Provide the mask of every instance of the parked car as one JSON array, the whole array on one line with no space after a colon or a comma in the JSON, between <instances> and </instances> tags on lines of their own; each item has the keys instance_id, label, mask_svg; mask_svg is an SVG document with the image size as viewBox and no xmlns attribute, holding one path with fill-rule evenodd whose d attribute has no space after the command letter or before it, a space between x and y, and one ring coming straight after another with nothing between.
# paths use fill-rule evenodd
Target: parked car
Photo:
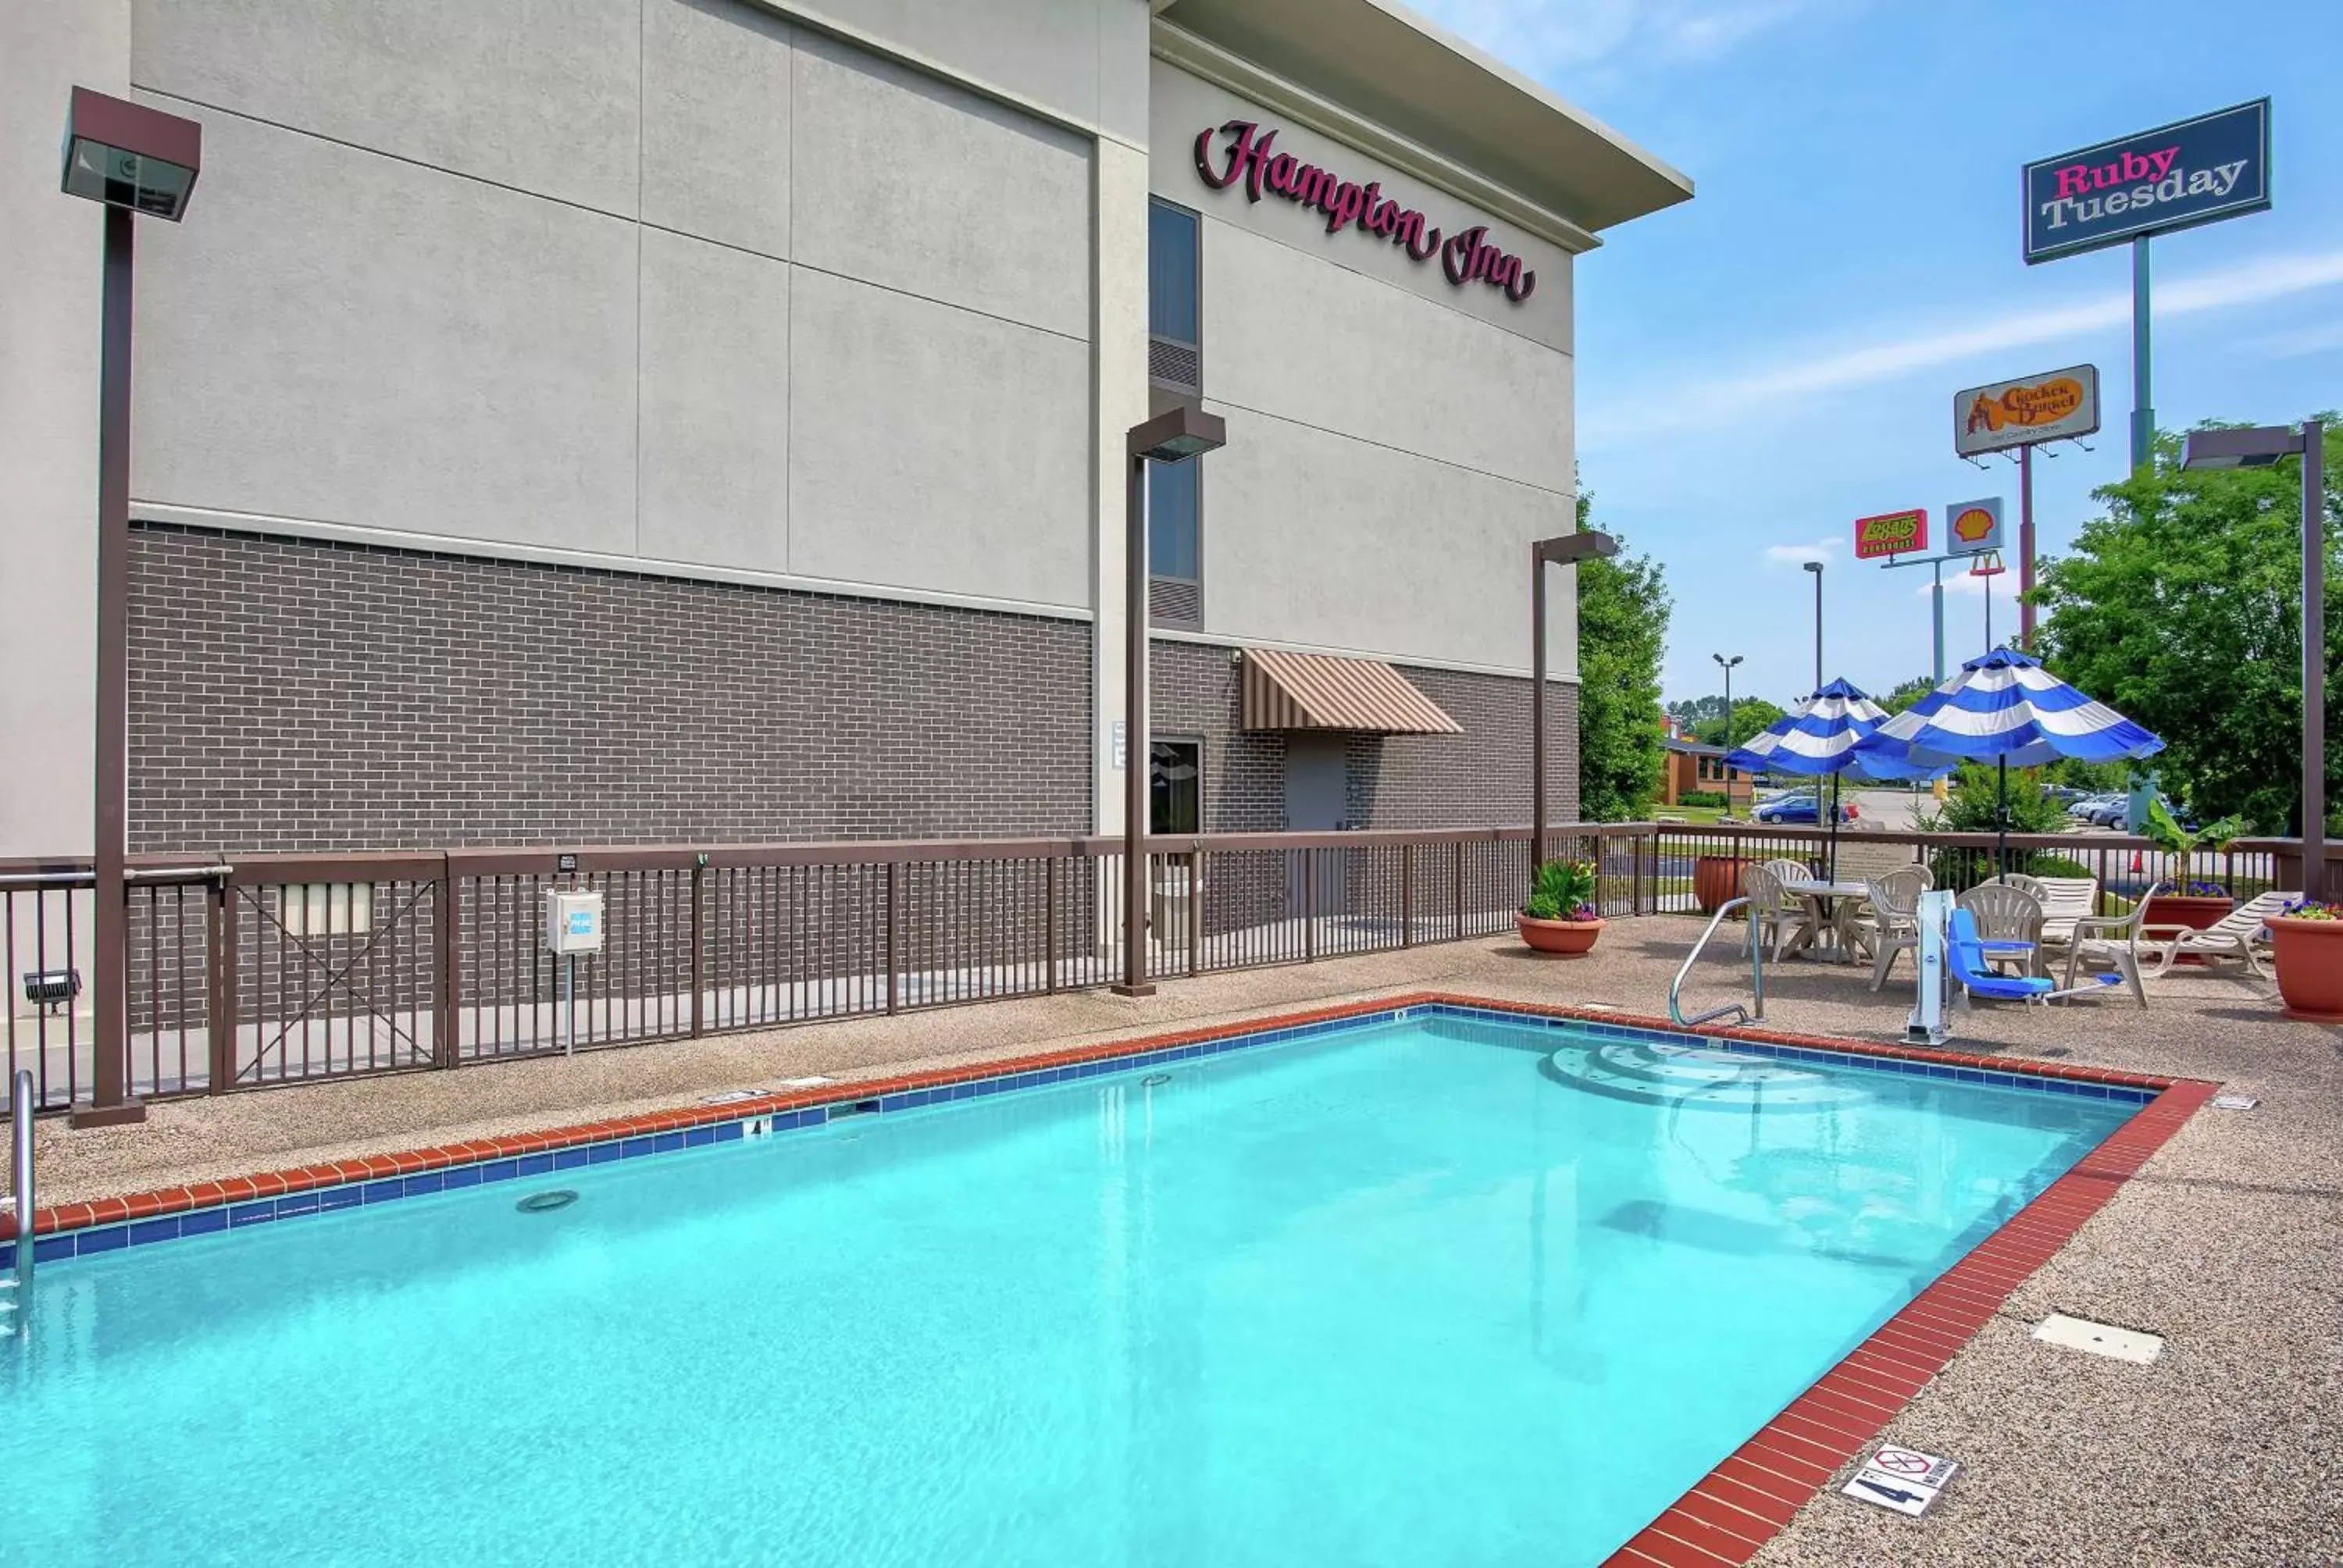
<instances>
[{"instance_id":1,"label":"parked car","mask_svg":"<svg viewBox=\"0 0 2343 1568\"><path fill-rule=\"evenodd\" d=\"M2102 793L2081 796L2068 804L2067 813L2070 817L2087 821L2094 811L2111 802L2120 802L2122 797Z\"/></svg>"},{"instance_id":2,"label":"parked car","mask_svg":"<svg viewBox=\"0 0 2343 1568\"><path fill-rule=\"evenodd\" d=\"M1759 804L1752 812L1752 820L1767 825L1817 825L1823 820L1815 796L1812 792L1799 791L1777 795ZM1840 804L1839 819L1842 824L1854 822L1859 814L1853 799L1845 799Z\"/></svg>"},{"instance_id":3,"label":"parked car","mask_svg":"<svg viewBox=\"0 0 2343 1568\"><path fill-rule=\"evenodd\" d=\"M2084 819L2092 825L2104 828L2119 827L2123 825L2128 810L2128 798L2125 796L2112 796L2095 803Z\"/></svg>"}]
</instances>

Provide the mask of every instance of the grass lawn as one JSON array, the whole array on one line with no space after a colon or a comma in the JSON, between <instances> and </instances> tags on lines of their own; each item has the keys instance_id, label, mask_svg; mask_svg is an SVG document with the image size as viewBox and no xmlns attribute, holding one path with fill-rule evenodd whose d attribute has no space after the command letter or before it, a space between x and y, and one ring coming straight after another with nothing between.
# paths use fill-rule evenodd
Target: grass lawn
<instances>
[{"instance_id":1,"label":"grass lawn","mask_svg":"<svg viewBox=\"0 0 2343 1568\"><path fill-rule=\"evenodd\" d=\"M1646 819L1672 819L1693 824L1712 825L1719 821L1724 813L1721 808L1683 805L1669 806L1655 802L1647 804Z\"/></svg>"}]
</instances>

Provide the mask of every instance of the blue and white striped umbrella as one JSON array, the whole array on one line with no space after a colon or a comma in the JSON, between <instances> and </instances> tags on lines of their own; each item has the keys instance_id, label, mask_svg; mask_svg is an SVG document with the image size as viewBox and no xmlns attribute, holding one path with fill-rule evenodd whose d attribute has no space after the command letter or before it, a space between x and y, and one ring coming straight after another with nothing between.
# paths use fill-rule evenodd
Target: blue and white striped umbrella
<instances>
[{"instance_id":1,"label":"blue and white striped umbrella","mask_svg":"<svg viewBox=\"0 0 2343 1568\"><path fill-rule=\"evenodd\" d=\"M1960 761L1994 761L2019 767L2039 766L2064 757L2098 762L2144 758L2164 749L2161 739L2059 680L2028 655L2004 647L1964 664L1960 673L1856 742L1856 753L1865 764L1931 767Z\"/></svg>"},{"instance_id":2,"label":"blue and white striped umbrella","mask_svg":"<svg viewBox=\"0 0 2343 1568\"><path fill-rule=\"evenodd\" d=\"M1947 770L1947 764L1916 767L1858 752L1858 743L1887 720L1887 714L1845 678L1835 679L1766 729L1730 752L1725 760L1730 767L1752 773L1769 771L1802 775L1826 775L1850 771L1874 779L1934 777Z\"/></svg>"}]
</instances>

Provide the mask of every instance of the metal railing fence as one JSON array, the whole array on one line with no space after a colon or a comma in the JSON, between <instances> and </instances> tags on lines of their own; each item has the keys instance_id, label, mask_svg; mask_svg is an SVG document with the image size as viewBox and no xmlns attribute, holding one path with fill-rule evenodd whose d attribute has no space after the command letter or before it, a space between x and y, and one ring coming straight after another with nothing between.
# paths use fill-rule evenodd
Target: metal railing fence
<instances>
[{"instance_id":1,"label":"metal railing fence","mask_svg":"<svg viewBox=\"0 0 2343 1568\"><path fill-rule=\"evenodd\" d=\"M1085 838L239 856L208 865L151 858L134 860L127 884L126 1085L142 1098L230 1091L1096 988L1121 978L1121 839ZM1202 835L1152 840L1148 859L1151 977L1171 979L1487 937L1509 930L1534 868L1527 829ZM88 987L94 886L86 860L0 860L0 952L6 955L5 1081L29 1069L41 1111L89 1103L96 1081ZM1593 860L1605 917L1694 911L1738 890L1739 864L1786 856L1819 868L1829 847L1818 829L1635 823L1553 827L1544 855ZM2299 848L2285 840L2245 840L2183 865L2140 838L2078 834L2011 837L2012 869L2096 877L2112 911L2167 878L2217 882L2237 896L2301 883ZM1837 847L1842 878L1919 861L1956 890L1994 873L1991 834L1843 831ZM569 887L604 894L606 947L564 973L541 942L544 893Z\"/></svg>"}]
</instances>

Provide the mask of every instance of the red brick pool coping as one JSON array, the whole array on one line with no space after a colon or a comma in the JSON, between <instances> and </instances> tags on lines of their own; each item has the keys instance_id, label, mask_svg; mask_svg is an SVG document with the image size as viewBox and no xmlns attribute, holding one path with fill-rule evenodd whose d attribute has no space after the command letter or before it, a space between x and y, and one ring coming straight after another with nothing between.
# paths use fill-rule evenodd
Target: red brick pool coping
<instances>
[{"instance_id":1,"label":"red brick pool coping","mask_svg":"<svg viewBox=\"0 0 2343 1568\"><path fill-rule=\"evenodd\" d=\"M1150 1052L1200 1041L1438 1003L1485 1010L2157 1091L2157 1097L1918 1295L1615 1553L1605 1567L1728 1568L1747 1563L1964 1348L2022 1282L2056 1253L2216 1091L2218 1085L2019 1058L1992 1057L1748 1028L1681 1030L1667 1020L1610 1010L1499 1000L1448 992L1415 992L918 1073L840 1082L811 1089L192 1184L43 1209L34 1216L35 1235L103 1226L267 1198L888 1095ZM0 1213L0 1242L15 1238L14 1216Z\"/></svg>"}]
</instances>

